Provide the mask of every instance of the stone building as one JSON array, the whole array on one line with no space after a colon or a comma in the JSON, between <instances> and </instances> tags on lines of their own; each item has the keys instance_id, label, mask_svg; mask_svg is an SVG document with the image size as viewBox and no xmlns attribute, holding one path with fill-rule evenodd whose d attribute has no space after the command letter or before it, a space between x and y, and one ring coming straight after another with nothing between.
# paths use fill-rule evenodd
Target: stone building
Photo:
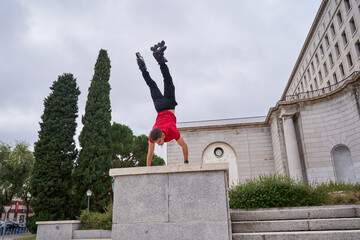
<instances>
[{"instance_id":1,"label":"stone building","mask_svg":"<svg viewBox=\"0 0 360 240\"><path fill-rule=\"evenodd\" d=\"M228 162L230 170L230 182L235 183L262 174L273 173L287 174L292 177L309 181L321 182L330 180L348 182L360 182L360 37L360 0L323 0L280 100L269 111L266 117L258 117L188 122L178 123L178 127L189 148L189 159L191 163ZM167 164L178 164L182 156L182 151L174 141L167 144Z\"/></svg>"},{"instance_id":2,"label":"stone building","mask_svg":"<svg viewBox=\"0 0 360 240\"><path fill-rule=\"evenodd\" d=\"M7 220L10 221L19 222L20 224L24 224L26 220L26 217L27 207L22 199L15 197L14 197L11 202L11 208L8 214L8 216ZM0 213L0 220L3 221L5 220L6 213L3 211ZM28 216L30 216L34 215L34 214L31 208L29 206L28 212L29 210Z\"/></svg>"}]
</instances>

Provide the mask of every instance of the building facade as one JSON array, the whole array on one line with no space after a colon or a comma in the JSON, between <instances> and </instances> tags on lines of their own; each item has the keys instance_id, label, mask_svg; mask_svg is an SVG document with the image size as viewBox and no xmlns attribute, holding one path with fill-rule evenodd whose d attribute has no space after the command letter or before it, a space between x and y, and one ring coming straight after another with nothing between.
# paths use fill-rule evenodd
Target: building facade
<instances>
[{"instance_id":1,"label":"building facade","mask_svg":"<svg viewBox=\"0 0 360 240\"><path fill-rule=\"evenodd\" d=\"M274 107L270 109L266 117L258 117L177 123L178 127L189 148L189 160L194 163L221 162L228 162L230 171L230 182L235 184L249 178L263 174L274 173L286 174L305 181L313 181L322 182L331 180L339 182L356 182L360 181L360 35L359 31L360 23L360 0L323 0L281 98ZM182 158L182 151L173 141L167 144L167 164L178 164Z\"/></svg>"},{"instance_id":2,"label":"building facade","mask_svg":"<svg viewBox=\"0 0 360 240\"><path fill-rule=\"evenodd\" d=\"M14 197L11 203L11 208L8 214L7 219L9 221L19 222L21 224L25 224L26 220L26 218L27 208L30 208L27 210L29 211L28 216L30 216L34 215L34 214L31 208L29 207L26 206L25 202L22 199ZM6 215L4 211L1 211L0 216L0 220L3 221L5 220L5 215Z\"/></svg>"}]
</instances>

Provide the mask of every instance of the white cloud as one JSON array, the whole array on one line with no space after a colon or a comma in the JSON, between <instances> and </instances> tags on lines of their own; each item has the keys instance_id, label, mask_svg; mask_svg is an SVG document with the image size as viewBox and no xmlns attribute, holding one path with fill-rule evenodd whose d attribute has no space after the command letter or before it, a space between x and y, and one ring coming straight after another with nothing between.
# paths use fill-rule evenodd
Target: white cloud
<instances>
[{"instance_id":1,"label":"white cloud","mask_svg":"<svg viewBox=\"0 0 360 240\"><path fill-rule=\"evenodd\" d=\"M149 92L136 65L135 52L140 51L143 55L151 75L162 88L162 77L159 69L149 50L150 46L161 40L166 40L168 47L166 54L175 84L178 102L177 117L180 121L243 117L267 114L269 107L274 106L281 95L322 0L307 0L299 1L289 0L225 1L205 0L196 1L184 0L165 1L127 0L121 1L109 0L47 1L5 0L0 2L0 52L0 74L1 78L0 99L0 140L11 143L16 139L34 143L37 139L38 123L43 110L43 101L50 93L49 87L58 76L66 72L74 73L81 91L79 99L79 117L83 114L88 90L98 52L102 48L108 51L112 66L110 82L111 86L112 120L130 126L136 135L148 133L156 116ZM78 134L82 126L78 125ZM159 153L165 158L165 152Z\"/></svg>"}]
</instances>

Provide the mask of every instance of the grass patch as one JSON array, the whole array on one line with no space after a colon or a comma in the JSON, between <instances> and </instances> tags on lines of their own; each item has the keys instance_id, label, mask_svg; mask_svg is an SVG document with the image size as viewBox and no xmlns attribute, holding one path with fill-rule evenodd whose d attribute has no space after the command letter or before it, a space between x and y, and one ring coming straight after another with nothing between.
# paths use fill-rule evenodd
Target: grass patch
<instances>
[{"instance_id":1,"label":"grass patch","mask_svg":"<svg viewBox=\"0 0 360 240\"><path fill-rule=\"evenodd\" d=\"M360 204L360 184L352 184L336 183L332 181L320 184L314 183L310 184L295 180L283 175L263 175L255 178L249 179L245 182L233 187L229 188L230 208L235 209L252 209L259 208L282 207L314 206L327 205L339 205Z\"/></svg>"},{"instance_id":2,"label":"grass patch","mask_svg":"<svg viewBox=\"0 0 360 240\"><path fill-rule=\"evenodd\" d=\"M15 240L36 240L36 236L30 236L32 237L19 238L15 238Z\"/></svg>"},{"instance_id":3,"label":"grass patch","mask_svg":"<svg viewBox=\"0 0 360 240\"><path fill-rule=\"evenodd\" d=\"M360 183L354 184L337 183L332 181L328 181L330 182L320 184L316 187L328 193L328 197L324 203L324 205L355 205L360 204Z\"/></svg>"}]
</instances>

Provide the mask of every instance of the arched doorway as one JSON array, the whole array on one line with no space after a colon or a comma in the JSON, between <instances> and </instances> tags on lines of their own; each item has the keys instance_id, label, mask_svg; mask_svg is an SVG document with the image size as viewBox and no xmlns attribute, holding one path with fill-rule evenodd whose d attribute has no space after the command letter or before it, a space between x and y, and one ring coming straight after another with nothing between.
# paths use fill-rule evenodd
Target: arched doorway
<instances>
[{"instance_id":1,"label":"arched doorway","mask_svg":"<svg viewBox=\"0 0 360 240\"><path fill-rule=\"evenodd\" d=\"M237 160L235 152L231 146L225 143L221 142L217 142L211 144L206 147L203 153L202 158L202 162L205 163L212 163L227 162L229 165L229 185L237 184L239 182L238 171L236 160Z\"/></svg>"},{"instance_id":2,"label":"arched doorway","mask_svg":"<svg viewBox=\"0 0 360 240\"><path fill-rule=\"evenodd\" d=\"M349 183L347 182L355 183L356 179L353 166L353 162L352 162L350 149L347 146L343 145L339 145L334 147L331 153L334 166L335 170L336 181L340 182Z\"/></svg>"}]
</instances>

